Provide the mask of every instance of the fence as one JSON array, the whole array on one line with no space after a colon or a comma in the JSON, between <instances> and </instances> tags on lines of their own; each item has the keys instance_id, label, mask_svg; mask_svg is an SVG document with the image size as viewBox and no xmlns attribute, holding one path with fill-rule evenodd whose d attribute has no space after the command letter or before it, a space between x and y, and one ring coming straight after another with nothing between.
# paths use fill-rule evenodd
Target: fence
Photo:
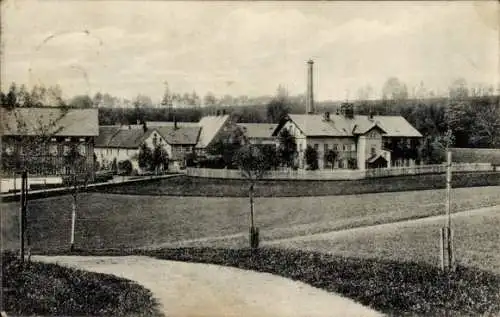
<instances>
[{"instance_id":1,"label":"fence","mask_svg":"<svg viewBox=\"0 0 500 317\"><path fill-rule=\"evenodd\" d=\"M310 171L301 169L297 170L275 170L267 172L263 178L264 179L285 180L283 179L306 180L353 180L371 178L410 175L433 174L445 173L447 167L443 164L438 165L425 165L406 167L400 167L358 170L337 169L335 170L320 170ZM244 178L239 170L221 169L195 168L186 168L186 175L196 177L214 178L235 179L239 179ZM452 165L452 172L478 172L493 171L494 167L489 163L461 163Z\"/></svg>"}]
</instances>

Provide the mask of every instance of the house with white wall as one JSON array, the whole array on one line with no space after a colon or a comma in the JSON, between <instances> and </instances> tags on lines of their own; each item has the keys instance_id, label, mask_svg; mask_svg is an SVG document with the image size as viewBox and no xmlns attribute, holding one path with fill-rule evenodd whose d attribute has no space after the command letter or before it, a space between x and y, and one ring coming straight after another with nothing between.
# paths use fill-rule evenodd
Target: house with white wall
<instances>
[{"instance_id":1,"label":"house with white wall","mask_svg":"<svg viewBox=\"0 0 500 317\"><path fill-rule=\"evenodd\" d=\"M111 169L114 160L117 164L122 161L130 160L134 170L139 170L138 157L140 147L145 143L152 151L158 145L163 147L167 153L171 153L170 145L166 142L165 138L161 135L157 129L151 128L146 128L142 125L125 125L121 126L99 126L99 135L96 139L94 149L97 161L102 169Z\"/></svg>"},{"instance_id":2,"label":"house with white wall","mask_svg":"<svg viewBox=\"0 0 500 317\"><path fill-rule=\"evenodd\" d=\"M297 161L299 168L306 168L305 151L308 146L314 148L318 154L318 165L320 169L333 168L355 168L363 170L367 168L384 167L390 167L395 162L391 157L391 150L384 146L393 139L402 140L410 145L415 144L412 140L419 140L423 136L401 116L373 116L355 115L349 112L333 115L326 113L321 115L312 113L302 115L290 114L280 122L274 131L273 136L278 136L284 128L295 138L297 146ZM326 159L327 154L331 149L337 154L333 166ZM414 164L414 158L407 158L405 162L408 166Z\"/></svg>"}]
</instances>

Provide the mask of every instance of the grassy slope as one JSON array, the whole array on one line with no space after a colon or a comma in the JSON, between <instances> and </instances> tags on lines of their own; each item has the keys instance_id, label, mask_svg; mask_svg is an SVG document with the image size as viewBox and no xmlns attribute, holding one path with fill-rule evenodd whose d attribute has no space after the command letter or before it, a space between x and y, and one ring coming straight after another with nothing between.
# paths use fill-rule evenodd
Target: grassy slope
<instances>
[{"instance_id":1,"label":"grassy slope","mask_svg":"<svg viewBox=\"0 0 500 317\"><path fill-rule=\"evenodd\" d=\"M272 245L278 247L289 247L304 250L312 250L324 253L330 253L350 257L358 257L384 259L399 261L421 261L435 266L439 266L439 240L440 228L445 224L442 219L431 220L424 219L416 221L378 226L325 234L300 240L280 241ZM454 231L454 244L456 260L464 265L477 267L500 274L500 206L483 212L456 215L452 220L452 224Z\"/></svg>"},{"instance_id":2,"label":"grassy slope","mask_svg":"<svg viewBox=\"0 0 500 317\"><path fill-rule=\"evenodd\" d=\"M379 178L350 181L308 181L304 180L296 181L277 180L273 181L259 181L255 189L255 195L259 197L289 197L312 196L344 195L370 193L419 190L445 188L445 174L435 175L425 175ZM154 181L146 183L125 185L106 189L108 193L122 193L152 195L187 196L232 197L248 197L248 183L244 180L212 179L181 176L164 180ZM452 188L483 186L500 186L500 172L486 172L484 173L455 173L452 178Z\"/></svg>"},{"instance_id":3,"label":"grassy slope","mask_svg":"<svg viewBox=\"0 0 500 317\"><path fill-rule=\"evenodd\" d=\"M152 196L135 196L100 194L82 194L78 203L78 211L76 227L76 246L82 248L129 248L156 245L169 242L235 234L240 234L242 238L215 242L215 246L229 245L234 246L246 245L248 225L248 198L164 197ZM263 240L282 238L378 223L385 223L403 219L440 214L444 212L444 191L417 191L408 192L322 197L282 198L260 198L256 200L256 222L260 228ZM32 246L37 249L67 248L69 243L71 196L58 197L29 201L29 226ZM500 204L499 187L480 187L465 189L453 189L454 211ZM2 230L3 248L17 248L18 223L17 219L18 207L16 203L2 204Z\"/></svg>"},{"instance_id":4,"label":"grassy slope","mask_svg":"<svg viewBox=\"0 0 500 317\"><path fill-rule=\"evenodd\" d=\"M159 312L157 303L152 297L151 292L140 286L127 280L108 275L93 273L62 267L57 265L32 262L22 263L10 254L2 253L2 286L4 290L2 298L3 308L9 315L40 315L65 316L164 316Z\"/></svg>"}]
</instances>

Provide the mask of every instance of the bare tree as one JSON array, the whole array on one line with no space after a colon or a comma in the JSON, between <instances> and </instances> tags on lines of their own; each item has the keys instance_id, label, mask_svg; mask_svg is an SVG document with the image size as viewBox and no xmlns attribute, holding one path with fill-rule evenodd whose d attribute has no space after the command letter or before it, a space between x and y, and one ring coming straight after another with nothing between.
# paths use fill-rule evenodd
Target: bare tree
<instances>
[{"instance_id":1,"label":"bare tree","mask_svg":"<svg viewBox=\"0 0 500 317\"><path fill-rule=\"evenodd\" d=\"M259 242L259 232L257 227L255 227L254 218L254 188L257 181L261 179L270 168L270 164L259 148L251 144L246 144L239 149L235 156L235 161L242 174L248 181L250 185L249 188L250 210L250 247L253 249L258 248Z\"/></svg>"}]
</instances>

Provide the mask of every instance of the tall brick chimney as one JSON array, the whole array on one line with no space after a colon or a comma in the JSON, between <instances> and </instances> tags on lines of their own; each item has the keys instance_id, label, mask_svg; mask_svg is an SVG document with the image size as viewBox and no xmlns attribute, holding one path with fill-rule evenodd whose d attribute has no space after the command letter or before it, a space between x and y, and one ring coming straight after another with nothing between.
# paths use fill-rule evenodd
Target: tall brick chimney
<instances>
[{"instance_id":1,"label":"tall brick chimney","mask_svg":"<svg viewBox=\"0 0 500 317\"><path fill-rule=\"evenodd\" d=\"M314 103L313 82L313 66L314 62L311 58L307 63L308 64L307 83L306 104L306 113L309 114L313 114L315 111Z\"/></svg>"}]
</instances>

